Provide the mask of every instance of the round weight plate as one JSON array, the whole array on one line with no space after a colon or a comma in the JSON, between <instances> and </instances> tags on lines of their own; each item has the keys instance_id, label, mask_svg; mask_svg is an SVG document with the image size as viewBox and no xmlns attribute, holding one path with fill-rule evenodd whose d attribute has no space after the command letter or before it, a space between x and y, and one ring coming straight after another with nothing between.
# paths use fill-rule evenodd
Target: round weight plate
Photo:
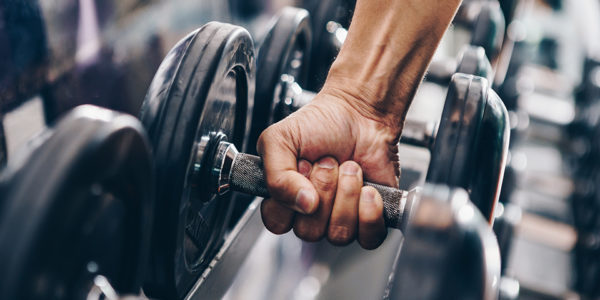
<instances>
[{"instance_id":1,"label":"round weight plate","mask_svg":"<svg viewBox=\"0 0 600 300\"><path fill-rule=\"evenodd\" d=\"M356 1L354 0L312 0L307 2L305 6L311 14L311 18L313 37L310 66L310 74L306 88L313 91L319 91L326 79L329 69L335 58L339 49L333 42L333 37L327 28L330 21L336 22L345 28L349 27Z\"/></svg>"},{"instance_id":2,"label":"round weight plate","mask_svg":"<svg viewBox=\"0 0 600 300\"><path fill-rule=\"evenodd\" d=\"M211 22L190 34L178 43L167 55L153 79L141 110L141 119L148 131L155 154L157 181L157 211L161 213L155 218L150 272L144 287L146 294L152 297L169 299L182 298L208 265L222 244L231 206L231 195L218 196L207 189L208 178L197 175L206 166L202 164L208 140L213 137L225 136L240 149L245 149L245 138L249 133L254 82L254 49L251 37L245 29L233 25Z\"/></svg>"},{"instance_id":3,"label":"round weight plate","mask_svg":"<svg viewBox=\"0 0 600 300\"><path fill-rule=\"evenodd\" d=\"M481 5L481 9L473 26L473 30L471 38L471 45L480 46L484 48L487 55L492 62L495 62L502 48L504 37L505 25L505 21L503 13L499 3L496 1L480 1L477 5Z\"/></svg>"},{"instance_id":4,"label":"round weight plate","mask_svg":"<svg viewBox=\"0 0 600 300\"><path fill-rule=\"evenodd\" d=\"M493 218L493 212L499 197L500 187L508 150L508 118L506 110L500 100L490 88L487 79L476 76L457 73L452 78L449 88L436 139L433 146L427 178L427 182L440 183L463 188L470 192L471 199L491 224Z\"/></svg>"},{"instance_id":5,"label":"round weight plate","mask_svg":"<svg viewBox=\"0 0 600 300\"><path fill-rule=\"evenodd\" d=\"M280 12L264 40L258 54L257 63L257 74L255 99L253 111L253 120L249 144L249 151L255 153L257 139L266 127L282 118L280 110L279 97L276 93L281 90L281 79L284 74L293 77L295 82L302 86L306 83L311 37L311 33L308 12L303 9L287 7Z\"/></svg>"},{"instance_id":6,"label":"round weight plate","mask_svg":"<svg viewBox=\"0 0 600 300\"><path fill-rule=\"evenodd\" d=\"M149 242L152 213L152 166L149 145L139 121L132 117L91 106L78 107L66 116L52 129L37 137L29 156L23 164L10 162L7 168L20 167L15 169L6 188L0 225L0 299L85 299L97 275L105 276L118 293L139 293Z\"/></svg>"},{"instance_id":7,"label":"round weight plate","mask_svg":"<svg viewBox=\"0 0 600 300\"><path fill-rule=\"evenodd\" d=\"M485 53L485 51L482 47L467 45L461 52L459 56L459 61L457 66L456 73L469 74L485 78L491 83L493 79L493 73L491 65Z\"/></svg>"},{"instance_id":8,"label":"round weight plate","mask_svg":"<svg viewBox=\"0 0 600 300\"><path fill-rule=\"evenodd\" d=\"M491 89L488 89L483 116L476 141L476 147L474 167L470 185L471 197L476 206L481 210L483 214L492 225L494 218L494 210L500 198L507 158L510 138L510 130L508 113L500 97Z\"/></svg>"},{"instance_id":9,"label":"round weight plate","mask_svg":"<svg viewBox=\"0 0 600 300\"><path fill-rule=\"evenodd\" d=\"M436 137L432 150L431 159L427 176L429 182L446 184L461 187L468 189L472 169L474 165L475 141L482 118L486 100L487 84L483 87L480 77L458 73L451 79ZM472 84L477 80L480 84Z\"/></svg>"}]
</instances>

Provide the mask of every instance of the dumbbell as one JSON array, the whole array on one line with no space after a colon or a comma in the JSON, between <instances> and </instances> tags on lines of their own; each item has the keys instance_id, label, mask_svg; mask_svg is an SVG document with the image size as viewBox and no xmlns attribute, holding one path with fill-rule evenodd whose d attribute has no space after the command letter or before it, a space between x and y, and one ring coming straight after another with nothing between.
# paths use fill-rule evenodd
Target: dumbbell
<instances>
[{"instance_id":1,"label":"dumbbell","mask_svg":"<svg viewBox=\"0 0 600 300\"><path fill-rule=\"evenodd\" d=\"M460 7L453 21L456 28L461 28L466 30L470 45L479 46L483 47L490 61L495 64L501 51L504 38L505 24L505 20L503 12L498 1L494 0L489 1L483 0L473 0L471 1L464 1Z\"/></svg>"},{"instance_id":2,"label":"dumbbell","mask_svg":"<svg viewBox=\"0 0 600 300\"><path fill-rule=\"evenodd\" d=\"M470 193L471 198L492 223L494 206L498 199L509 139L507 113L501 101L489 87L487 80L480 77L461 74L457 74L451 80L440 123L434 124L407 119L400 142L427 148L432 152L427 181L466 188ZM281 119L310 102L316 94L301 88L302 79L306 73L304 61L309 49L310 33L308 25L308 14L301 9L287 8L282 11L261 47L257 61L258 67L255 102L251 132L250 145L255 145L259 135L268 125ZM461 61L462 68L472 70L487 70L489 64L480 50L469 48Z\"/></svg>"},{"instance_id":3,"label":"dumbbell","mask_svg":"<svg viewBox=\"0 0 600 300\"><path fill-rule=\"evenodd\" d=\"M171 50L161 65L151 84L142 109L141 119L148 132L156 160L157 210L162 213L155 218L149 273L143 289L148 296L159 298L182 298L190 291L190 287L207 267L223 239L223 229L228 218L232 193L225 193L226 188L215 189L214 182L218 175L228 173L213 167L234 157L228 156L235 148L244 149L250 121L254 80L254 61L252 40L245 29L231 25L213 22L188 35ZM386 217L389 226L403 227L400 209L408 211L411 200L419 195L418 191L402 191L386 187L380 187L387 200L395 194L401 198L387 202ZM241 179L242 183L256 191L257 186L249 186L248 181ZM254 174L257 180L265 179ZM261 191L267 191L263 185Z\"/></svg>"},{"instance_id":4,"label":"dumbbell","mask_svg":"<svg viewBox=\"0 0 600 300\"><path fill-rule=\"evenodd\" d=\"M11 160L0 176L1 185L0 238L0 299L86 299L96 276L103 276L118 294L138 294L141 288L150 236L149 229L153 212L151 152L142 125L133 117L92 106L83 106L75 109L59 120L57 124L31 139Z\"/></svg>"},{"instance_id":5,"label":"dumbbell","mask_svg":"<svg viewBox=\"0 0 600 300\"><path fill-rule=\"evenodd\" d=\"M226 116L235 116L232 110L214 110L214 106L206 105L214 101L208 93L203 95L195 94L188 97L205 105L200 119L193 120L188 118L183 119L176 115L178 111L161 109L152 117L156 120L164 120L177 117L182 122L194 122L190 126L195 129L197 145L189 144L190 151L185 150L186 157L191 160L186 164L188 168L179 171L187 174L188 181L186 185L193 186L198 190L207 193L201 197L187 198L189 207L200 207L204 204L229 201L226 196L236 191L264 197L269 197L265 181L261 158L249 154L239 153L226 132L231 132L226 123L220 122ZM463 243L465 236L459 233L469 232L469 240L474 243L460 248L472 251L462 253L466 256L479 257L470 263L474 265L481 263L479 270L486 270L485 277L477 277L482 286L480 290L493 294L488 283L497 281L499 277L499 253L497 247L489 246L488 242L495 242L490 228L481 214L468 200L468 195L463 191L459 200L443 204L446 198L436 198L435 189L428 186L423 188L423 193L438 200L445 210L428 204L430 198L425 198L419 189L404 191L395 188L365 183L378 189L384 199L384 214L385 222L388 227L403 229L411 224L411 215L418 220L417 225L426 220L431 224L431 229L449 238L450 249ZM220 85L229 84L225 78L229 70L226 66L216 77L211 78L203 74L196 74L189 79L202 78L203 82L196 82L200 86L206 86L210 90L222 91L227 90L230 94L217 93L220 99L247 101L247 91L240 91L247 87L241 85L225 88ZM164 107L178 98L178 93L161 93L153 94L152 89L145 101L155 104L146 107ZM457 262L457 256L440 257L436 262L441 266ZM235 67L230 60L238 56L220 55L221 61L214 64ZM170 124L165 122L154 129L159 132L172 128ZM211 23L205 26L212 27L235 28L229 25ZM176 225L183 231L189 234L185 229L187 225L181 222ZM177 72L170 79L174 82L180 82ZM169 60L170 63L177 64L178 60ZM458 214L448 212L455 208ZM479 231L473 229L475 221ZM206 48L212 48L210 41ZM172 172L170 176L180 176ZM211 57L200 54L203 58Z\"/></svg>"},{"instance_id":6,"label":"dumbbell","mask_svg":"<svg viewBox=\"0 0 600 300\"><path fill-rule=\"evenodd\" d=\"M494 72L483 48L479 46L467 45L460 51L457 62L442 59L432 61L428 69L426 76L426 80L440 84L447 85L450 81L453 74L458 73L468 74L478 76L487 79L489 83L493 82Z\"/></svg>"},{"instance_id":7,"label":"dumbbell","mask_svg":"<svg viewBox=\"0 0 600 300\"><path fill-rule=\"evenodd\" d=\"M312 90L319 90L326 79L329 68L336 56L343 42L343 38L336 36L336 32L345 36L346 29L343 29L349 27L356 1L354 0L308 0L303 3L302 7L308 10L311 16L310 21L310 26L313 32L312 39L312 44L309 48L313 56L308 67L311 76L307 78L306 87Z\"/></svg>"},{"instance_id":8,"label":"dumbbell","mask_svg":"<svg viewBox=\"0 0 600 300\"><path fill-rule=\"evenodd\" d=\"M497 299L500 286L500 255L494 234L483 217L469 201L468 194L463 190L450 189L444 186L436 186L423 193L419 205L414 208L407 229L403 232L405 238L401 252L396 264L395 272L388 286L385 299Z\"/></svg>"}]
</instances>

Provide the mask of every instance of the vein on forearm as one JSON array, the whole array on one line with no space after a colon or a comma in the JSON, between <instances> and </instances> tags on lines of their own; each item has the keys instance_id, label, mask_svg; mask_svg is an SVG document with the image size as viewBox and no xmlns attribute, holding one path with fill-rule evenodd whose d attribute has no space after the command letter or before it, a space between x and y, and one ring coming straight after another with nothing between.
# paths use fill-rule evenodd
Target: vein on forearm
<instances>
[{"instance_id":1,"label":"vein on forearm","mask_svg":"<svg viewBox=\"0 0 600 300\"><path fill-rule=\"evenodd\" d=\"M403 118L431 59L461 0L358 0L352 25L349 30L348 37L338 57L332 67L325 88L340 89L360 100L368 102L377 113L383 115L390 115L396 120Z\"/></svg>"}]
</instances>

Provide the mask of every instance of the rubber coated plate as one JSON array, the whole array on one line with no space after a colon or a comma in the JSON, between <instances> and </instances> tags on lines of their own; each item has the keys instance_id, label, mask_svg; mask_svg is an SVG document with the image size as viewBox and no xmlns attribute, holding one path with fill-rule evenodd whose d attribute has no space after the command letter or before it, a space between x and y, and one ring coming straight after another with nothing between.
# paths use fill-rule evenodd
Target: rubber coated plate
<instances>
[{"instance_id":1,"label":"rubber coated plate","mask_svg":"<svg viewBox=\"0 0 600 300\"><path fill-rule=\"evenodd\" d=\"M345 28L349 27L355 4L355 0L311 0L305 5L311 15L312 31L314 35L312 46L310 68L307 89L314 91L320 90L325 80L331 65L337 55L338 48L333 44L333 35L327 30L327 25L330 21L337 22Z\"/></svg>"},{"instance_id":2,"label":"rubber coated plate","mask_svg":"<svg viewBox=\"0 0 600 300\"><path fill-rule=\"evenodd\" d=\"M437 135L432 151L431 160L427 176L428 182L445 184L466 189L470 193L471 199L490 222L493 218L493 210L498 200L501 182L506 160L508 141L508 119L506 111L501 101L490 88L487 79L476 76L457 73L452 78L449 88Z\"/></svg>"},{"instance_id":3,"label":"rubber coated plate","mask_svg":"<svg viewBox=\"0 0 600 300\"><path fill-rule=\"evenodd\" d=\"M487 55L491 61L495 61L500 53L503 44L505 25L505 21L503 13L498 2L499 1L485 1L475 4L477 5L481 5L481 9L473 28L471 43L471 45L480 46L484 48Z\"/></svg>"},{"instance_id":4,"label":"rubber coated plate","mask_svg":"<svg viewBox=\"0 0 600 300\"><path fill-rule=\"evenodd\" d=\"M198 170L203 170L203 148L208 137L223 134L240 149L245 149L244 141L250 127L254 80L254 47L249 33L243 28L226 24L212 22L191 33L177 44L167 55L154 78L142 107L141 119L149 133L155 156L157 173L157 209L160 213L155 219L153 242L151 253L151 271L144 287L150 297L171 299L183 297L211 261L222 242L231 207L231 195L218 197L207 190L207 178L198 175Z\"/></svg>"},{"instance_id":5,"label":"rubber coated plate","mask_svg":"<svg viewBox=\"0 0 600 300\"><path fill-rule=\"evenodd\" d=\"M139 293L149 241L152 212L152 167L150 149L141 126L135 118L92 106L84 106L75 109L61 120L53 130L48 130L31 142L36 145L26 159L11 160L7 168L14 172L7 187L0 220L0 299L85 299L97 274L107 277L113 287L120 293Z\"/></svg>"},{"instance_id":6,"label":"rubber coated plate","mask_svg":"<svg viewBox=\"0 0 600 300\"><path fill-rule=\"evenodd\" d=\"M276 95L283 74L294 77L295 81L302 86L305 84L307 76L311 36L308 12L304 9L285 7L276 18L259 51L257 61L257 76L252 128L249 143L250 151L255 153L255 147L259 136L266 127L281 118L279 110L279 95Z\"/></svg>"}]
</instances>

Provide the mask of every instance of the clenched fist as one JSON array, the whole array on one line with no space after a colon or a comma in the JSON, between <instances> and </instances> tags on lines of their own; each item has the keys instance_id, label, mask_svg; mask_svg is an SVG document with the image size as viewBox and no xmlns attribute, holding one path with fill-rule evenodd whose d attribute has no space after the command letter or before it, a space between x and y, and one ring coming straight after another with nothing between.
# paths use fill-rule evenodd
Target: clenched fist
<instances>
[{"instance_id":1,"label":"clenched fist","mask_svg":"<svg viewBox=\"0 0 600 300\"><path fill-rule=\"evenodd\" d=\"M374 188L363 186L363 180L397 187L398 164L397 147L400 126L393 128L380 122L372 112L362 107L356 99L344 99L342 94L321 93L308 105L263 132L258 143L258 152L263 157L267 183L272 198L264 201L261 208L263 222L270 231L277 234L287 233L292 227L297 236L308 241L317 241L325 237L334 245L345 245L357 239L362 247L368 249L376 248L383 242L387 231L384 224L382 198Z\"/></svg>"}]
</instances>

